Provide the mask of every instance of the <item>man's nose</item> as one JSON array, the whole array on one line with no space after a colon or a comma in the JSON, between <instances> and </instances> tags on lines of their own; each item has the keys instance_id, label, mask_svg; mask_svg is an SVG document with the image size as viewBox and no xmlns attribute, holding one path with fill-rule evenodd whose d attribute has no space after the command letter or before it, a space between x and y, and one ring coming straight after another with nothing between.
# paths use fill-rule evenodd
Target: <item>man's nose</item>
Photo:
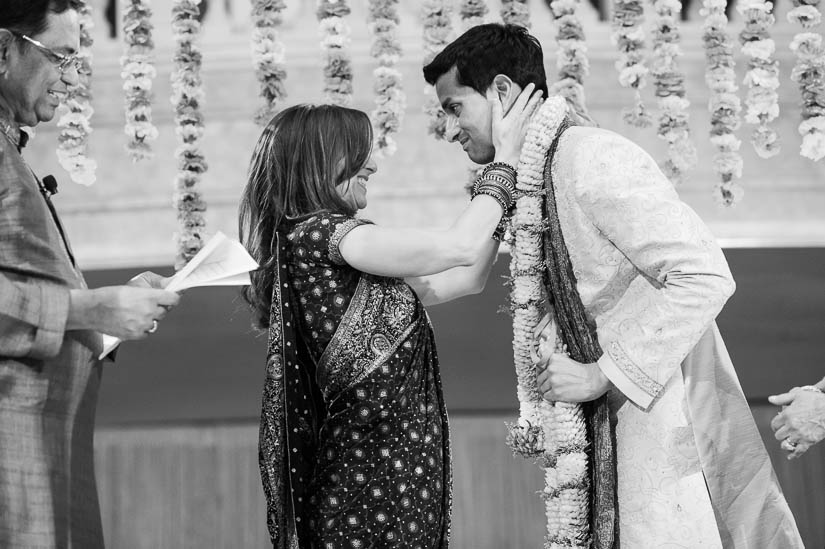
<instances>
[{"instance_id":1,"label":"man's nose","mask_svg":"<svg viewBox=\"0 0 825 549\"><path fill-rule=\"evenodd\" d=\"M77 67L73 64L70 64L68 68L61 74L61 80L69 86L74 86L78 85L79 81L79 75Z\"/></svg>"},{"instance_id":2,"label":"man's nose","mask_svg":"<svg viewBox=\"0 0 825 549\"><path fill-rule=\"evenodd\" d=\"M445 125L445 138L448 142L452 142L457 140L459 133L460 129L457 118L454 116L447 115L447 119Z\"/></svg>"}]
</instances>

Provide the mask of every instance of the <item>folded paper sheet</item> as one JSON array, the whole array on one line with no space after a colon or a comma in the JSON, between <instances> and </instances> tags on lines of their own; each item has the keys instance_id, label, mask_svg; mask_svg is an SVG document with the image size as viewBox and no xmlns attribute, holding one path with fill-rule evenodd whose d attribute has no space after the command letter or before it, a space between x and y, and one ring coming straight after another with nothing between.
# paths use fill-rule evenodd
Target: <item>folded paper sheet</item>
<instances>
[{"instance_id":1,"label":"folded paper sheet","mask_svg":"<svg viewBox=\"0 0 825 549\"><path fill-rule=\"evenodd\" d=\"M217 232L197 254L173 277L165 289L169 291L180 291L194 287L207 286L241 286L250 284L249 272L259 267L257 263L239 242L228 238L221 232ZM120 344L121 340L113 336L103 334L104 349L99 358L102 359L112 351Z\"/></svg>"}]
</instances>

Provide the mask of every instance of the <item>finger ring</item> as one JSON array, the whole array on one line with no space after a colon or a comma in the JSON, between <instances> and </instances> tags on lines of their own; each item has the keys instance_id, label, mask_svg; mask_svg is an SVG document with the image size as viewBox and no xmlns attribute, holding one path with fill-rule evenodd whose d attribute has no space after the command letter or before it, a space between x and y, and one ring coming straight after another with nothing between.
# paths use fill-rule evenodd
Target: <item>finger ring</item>
<instances>
[{"instance_id":1,"label":"finger ring","mask_svg":"<svg viewBox=\"0 0 825 549\"><path fill-rule=\"evenodd\" d=\"M789 439L784 439L786 440L783 440L780 446L784 449L788 451L793 451L797 448L797 443L795 442L790 441Z\"/></svg>"},{"instance_id":2,"label":"finger ring","mask_svg":"<svg viewBox=\"0 0 825 549\"><path fill-rule=\"evenodd\" d=\"M158 321L153 319L152 329L147 330L147 333L155 333L158 327Z\"/></svg>"}]
</instances>

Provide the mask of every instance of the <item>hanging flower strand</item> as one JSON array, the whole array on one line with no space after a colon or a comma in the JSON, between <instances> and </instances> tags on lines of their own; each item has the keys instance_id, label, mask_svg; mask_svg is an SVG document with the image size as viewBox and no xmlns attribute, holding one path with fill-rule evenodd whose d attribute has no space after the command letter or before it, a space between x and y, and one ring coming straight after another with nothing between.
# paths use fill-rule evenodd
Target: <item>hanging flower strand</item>
<instances>
[{"instance_id":1,"label":"hanging flower strand","mask_svg":"<svg viewBox=\"0 0 825 549\"><path fill-rule=\"evenodd\" d=\"M768 125L779 116L779 100L777 90L780 84L779 77L779 62L774 58L775 42L770 37L768 29L774 25L773 3L762 0L740 0L737 4L737 9L744 19L744 27L739 36L742 53L748 58L748 69L745 75L744 82L748 87L745 103L746 108L745 121L756 126L751 135L751 142L756 153L763 158L769 158L781 152L777 132Z\"/></svg>"},{"instance_id":2,"label":"hanging flower strand","mask_svg":"<svg viewBox=\"0 0 825 549\"><path fill-rule=\"evenodd\" d=\"M287 75L285 64L285 48L278 36L278 29L282 22L282 13L286 6L283 0L253 0L251 19L253 24L252 41L253 58L257 79L260 85L260 95L263 99L264 104L258 109L255 115L255 122L260 125L266 125L278 109L278 102L283 100L287 95L284 83Z\"/></svg>"},{"instance_id":3,"label":"hanging flower strand","mask_svg":"<svg viewBox=\"0 0 825 549\"><path fill-rule=\"evenodd\" d=\"M485 18L489 11L486 0L461 0L459 11L463 32L476 25L484 24Z\"/></svg>"},{"instance_id":4,"label":"hanging flower strand","mask_svg":"<svg viewBox=\"0 0 825 549\"><path fill-rule=\"evenodd\" d=\"M589 73L589 63L583 27L576 14L579 0L553 0L548 2L557 26L556 40L558 45L557 58L558 77L549 90L550 95L557 94L565 98L576 115L584 119L589 120L585 103L585 97L583 83L584 79Z\"/></svg>"},{"instance_id":5,"label":"hanging flower strand","mask_svg":"<svg viewBox=\"0 0 825 549\"><path fill-rule=\"evenodd\" d=\"M179 146L175 152L178 163L174 201L178 212L179 230L177 237L176 270L181 268L203 247L206 225L205 217L206 205L199 188L202 176L207 166L201 147L201 141L204 131L204 123L201 111L204 95L200 71L202 55L196 42L199 37L201 26L198 20L200 0L175 0L172 10L172 27L176 47L172 75L172 102L175 107L175 120Z\"/></svg>"},{"instance_id":6,"label":"hanging flower strand","mask_svg":"<svg viewBox=\"0 0 825 549\"><path fill-rule=\"evenodd\" d=\"M714 169L721 177L721 182L717 184L717 197L724 206L735 205L741 198L743 190L734 180L742 177L743 161L738 151L742 142L735 136L735 132L739 127L741 106L736 82L735 63L733 56L734 44L727 31L728 21L725 11L727 4L726 0L703 0L703 6L700 10L700 15L704 17L703 28L703 38L707 63L706 67L705 80L710 92L709 106L711 121L710 141L716 149L713 161Z\"/></svg>"},{"instance_id":7,"label":"hanging flower strand","mask_svg":"<svg viewBox=\"0 0 825 549\"><path fill-rule=\"evenodd\" d=\"M690 103L685 97L684 75L677 65L677 58L683 55L679 43L678 17L681 11L681 2L677 0L653 0L654 13L653 52L650 64L651 72L654 78L655 90L660 111L658 123L658 136L668 143L668 156L663 167L666 174L674 183L680 182L686 172L697 164L697 153L691 138L688 122L688 110Z\"/></svg>"},{"instance_id":8,"label":"hanging flower strand","mask_svg":"<svg viewBox=\"0 0 825 549\"><path fill-rule=\"evenodd\" d=\"M801 25L805 31L796 34L789 47L798 56L790 78L799 85L802 97L802 121L798 127L802 140L800 155L815 161L821 160L825 155L825 51L822 34L810 31L821 24L822 17L818 8L819 0L794 0L794 8L786 14L789 21Z\"/></svg>"},{"instance_id":9,"label":"hanging flower strand","mask_svg":"<svg viewBox=\"0 0 825 549\"><path fill-rule=\"evenodd\" d=\"M121 75L124 81L126 122L124 130L128 137L127 150L133 161L153 158L151 143L157 139L158 131L152 122L152 87L156 72L152 56L154 48L152 37L153 26L151 22L152 12L149 0L129 0L124 7L123 26L126 49L121 61L122 70Z\"/></svg>"},{"instance_id":10,"label":"hanging flower strand","mask_svg":"<svg viewBox=\"0 0 825 549\"><path fill-rule=\"evenodd\" d=\"M500 13L502 21L506 24L511 24L521 26L527 28L531 27L529 7L526 0L502 0L501 5Z\"/></svg>"},{"instance_id":11,"label":"hanging flower strand","mask_svg":"<svg viewBox=\"0 0 825 549\"><path fill-rule=\"evenodd\" d=\"M422 0L422 7L424 58L424 65L428 64L452 39L453 29L451 21L452 13L452 3L448 0ZM434 135L436 139L444 139L446 130L446 116L441 107L432 87L428 86L425 90L424 112L429 116L428 132Z\"/></svg>"},{"instance_id":12,"label":"hanging flower strand","mask_svg":"<svg viewBox=\"0 0 825 549\"><path fill-rule=\"evenodd\" d=\"M392 134L397 133L401 125L406 105L406 98L401 85L402 75L396 67L401 55L401 45L398 36L399 17L398 12L398 0L369 0L369 28L373 36L372 55L377 59L379 66L374 71L374 86L376 109L370 114L375 132L375 151L380 156L395 154L397 146Z\"/></svg>"},{"instance_id":13,"label":"hanging flower strand","mask_svg":"<svg viewBox=\"0 0 825 549\"><path fill-rule=\"evenodd\" d=\"M327 100L335 105L347 106L351 105L353 94L353 72L350 54L347 49L350 39L350 29L343 17L351 13L347 0L319 0L319 6L317 12L322 37L321 46L324 52L325 61L324 72L324 90Z\"/></svg>"},{"instance_id":14,"label":"hanging flower strand","mask_svg":"<svg viewBox=\"0 0 825 549\"><path fill-rule=\"evenodd\" d=\"M587 430L581 405L546 401L538 389L534 355L542 357L554 352L567 353L555 332L555 324L552 320L553 310L549 311L551 320L544 330L539 325L547 307L544 289L544 254L543 245L544 217L543 198L545 158L568 109L566 101L561 96L550 96L539 109L528 129L518 166L517 189L520 194L512 220L510 273L511 279L510 309L513 316L513 347L519 405L518 423L509 426L508 443L516 454L535 460L544 470L545 487L541 493L545 506L546 528L545 549L568 548L584 549L589 547L589 503L587 443ZM549 332L549 337L536 348L536 331Z\"/></svg>"},{"instance_id":15,"label":"hanging flower strand","mask_svg":"<svg viewBox=\"0 0 825 549\"><path fill-rule=\"evenodd\" d=\"M640 90L646 86L649 71L646 65L643 51L645 42L645 32L643 27L644 17L644 8L641 0L614 0L614 11L611 23L612 29L611 40L618 47L620 58L615 65L619 73L619 81L621 86L632 89L634 93L634 107L623 109L623 121L629 125L642 128L649 127L652 123L652 118L642 100Z\"/></svg>"},{"instance_id":16,"label":"hanging flower strand","mask_svg":"<svg viewBox=\"0 0 825 549\"><path fill-rule=\"evenodd\" d=\"M80 28L80 47L78 55L82 63L78 71L78 84L68 89L62 106L68 110L59 118L58 125L61 129L57 154L60 164L67 171L74 182L88 186L96 181L97 162L87 156L89 135L92 131L90 119L94 111L91 105L91 93L92 59L91 48L93 41L89 30L94 27L89 4L83 1L78 9Z\"/></svg>"}]
</instances>

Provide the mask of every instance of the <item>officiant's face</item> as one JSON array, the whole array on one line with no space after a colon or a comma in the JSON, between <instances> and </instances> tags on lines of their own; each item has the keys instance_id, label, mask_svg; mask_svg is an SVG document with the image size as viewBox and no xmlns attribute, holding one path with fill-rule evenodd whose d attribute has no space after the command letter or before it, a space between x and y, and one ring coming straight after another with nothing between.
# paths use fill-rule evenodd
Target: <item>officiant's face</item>
<instances>
[{"instance_id":1,"label":"officiant's face","mask_svg":"<svg viewBox=\"0 0 825 549\"><path fill-rule=\"evenodd\" d=\"M3 72L0 87L0 103L5 110L13 114L16 122L22 125L32 126L52 119L69 86L77 84L78 75L74 65L70 64L63 68L59 67L61 56L71 56L79 49L79 25L77 11L69 9L60 14L49 13L47 17L47 30L30 38L37 41L40 45L36 45L26 41L21 35L9 33L13 39L6 44L2 61Z\"/></svg>"},{"instance_id":2,"label":"officiant's face","mask_svg":"<svg viewBox=\"0 0 825 549\"><path fill-rule=\"evenodd\" d=\"M445 138L449 141L459 143L472 161L483 165L493 160L495 151L492 141L491 118L491 107L485 96L470 87L458 83L455 66L449 71L443 74L436 82L436 93L443 109L447 116L447 124Z\"/></svg>"}]
</instances>

